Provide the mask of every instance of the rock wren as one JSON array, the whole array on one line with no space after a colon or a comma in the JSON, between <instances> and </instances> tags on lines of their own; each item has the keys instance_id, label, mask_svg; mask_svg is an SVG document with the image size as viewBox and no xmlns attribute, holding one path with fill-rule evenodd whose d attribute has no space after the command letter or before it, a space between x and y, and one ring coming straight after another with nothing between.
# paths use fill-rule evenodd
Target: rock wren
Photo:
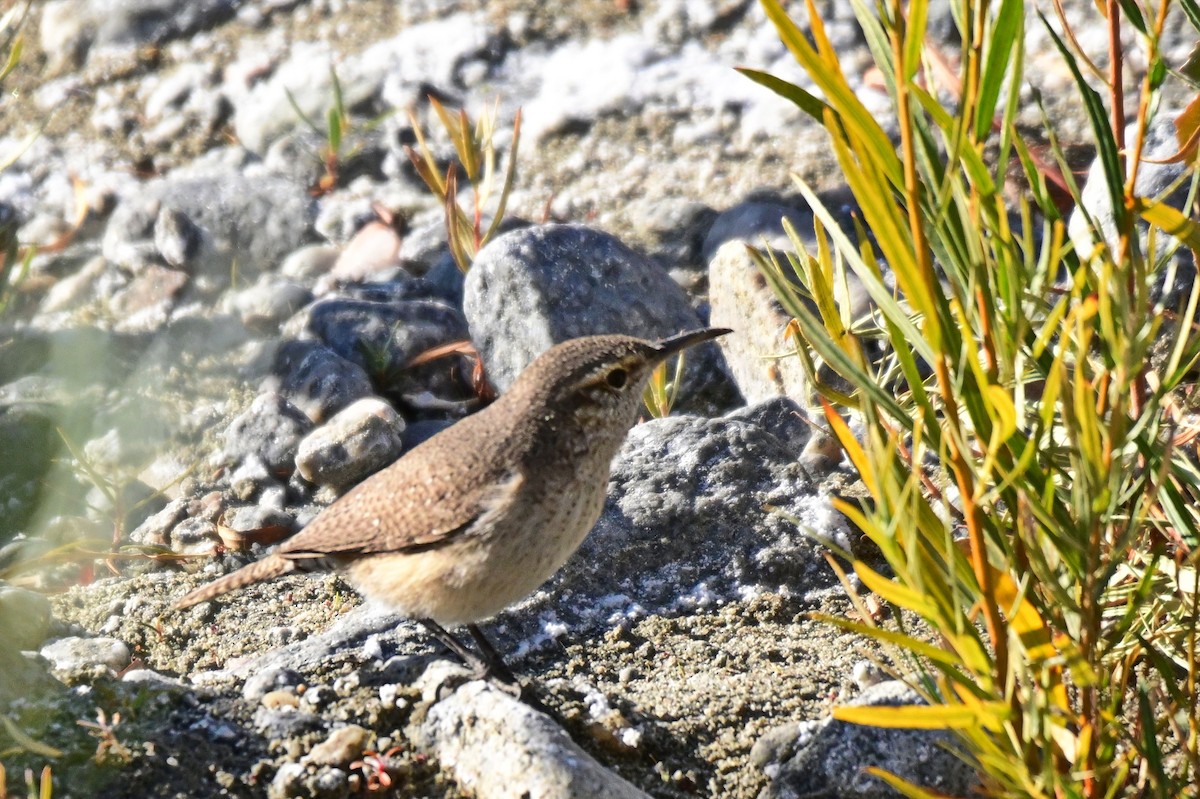
<instances>
[{"instance_id":1,"label":"rock wren","mask_svg":"<svg viewBox=\"0 0 1200 799\"><path fill-rule=\"evenodd\" d=\"M243 586L294 571L341 569L359 592L419 621L480 676L489 675L509 684L516 680L476 625L531 593L562 566L596 523L603 507L612 460L638 416L642 393L655 366L674 354L730 331L704 328L655 343L619 334L577 338L554 346L526 368L508 392L485 409L452 425L349 491L269 556L187 594L175 604L182 609ZM477 655L444 629L465 624L480 649Z\"/></svg>"}]
</instances>

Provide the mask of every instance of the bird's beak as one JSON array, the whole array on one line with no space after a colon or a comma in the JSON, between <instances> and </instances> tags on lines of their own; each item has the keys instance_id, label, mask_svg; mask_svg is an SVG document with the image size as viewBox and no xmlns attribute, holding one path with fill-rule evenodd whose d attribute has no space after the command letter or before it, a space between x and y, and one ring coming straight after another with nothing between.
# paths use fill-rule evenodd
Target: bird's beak
<instances>
[{"instance_id":1,"label":"bird's beak","mask_svg":"<svg viewBox=\"0 0 1200 799\"><path fill-rule=\"evenodd\" d=\"M716 338L733 331L725 328L709 328L682 333L654 344L656 352L652 358L653 363L660 363L676 353L693 346Z\"/></svg>"}]
</instances>

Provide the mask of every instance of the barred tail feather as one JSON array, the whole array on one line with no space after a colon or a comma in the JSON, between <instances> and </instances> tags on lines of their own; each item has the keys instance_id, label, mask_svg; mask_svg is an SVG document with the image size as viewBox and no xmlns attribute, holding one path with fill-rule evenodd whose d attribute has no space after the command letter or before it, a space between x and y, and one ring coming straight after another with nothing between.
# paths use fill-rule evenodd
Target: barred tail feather
<instances>
[{"instance_id":1,"label":"barred tail feather","mask_svg":"<svg viewBox=\"0 0 1200 799\"><path fill-rule=\"evenodd\" d=\"M250 564L234 572L194 590L175 602L174 608L183 609L208 600L225 593L258 582L268 580L295 570L296 566L295 561L274 554Z\"/></svg>"}]
</instances>

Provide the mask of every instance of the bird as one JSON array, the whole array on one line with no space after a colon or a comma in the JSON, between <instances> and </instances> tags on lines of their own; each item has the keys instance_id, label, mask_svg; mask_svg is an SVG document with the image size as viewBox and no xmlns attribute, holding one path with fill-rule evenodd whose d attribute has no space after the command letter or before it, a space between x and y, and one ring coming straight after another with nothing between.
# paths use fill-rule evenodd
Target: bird
<instances>
[{"instance_id":1,"label":"bird","mask_svg":"<svg viewBox=\"0 0 1200 799\"><path fill-rule=\"evenodd\" d=\"M360 594L421 623L477 676L512 686L518 681L478 625L535 591L568 560L597 522L603 508L612 461L638 417L642 394L655 367L675 354L732 331L707 327L655 342L627 335L596 335L565 340L539 355L495 402L438 433L347 492L266 557L188 593L174 604L181 610L234 590L293 572L339 570ZM477 646L473 651L446 628L466 628Z\"/></svg>"}]
</instances>

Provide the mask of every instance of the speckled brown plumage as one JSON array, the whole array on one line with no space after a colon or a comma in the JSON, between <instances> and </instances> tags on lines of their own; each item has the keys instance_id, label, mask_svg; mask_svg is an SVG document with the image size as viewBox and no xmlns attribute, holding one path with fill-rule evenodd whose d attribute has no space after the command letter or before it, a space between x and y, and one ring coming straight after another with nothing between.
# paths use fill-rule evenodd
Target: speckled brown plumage
<instances>
[{"instance_id":1,"label":"speckled brown plumage","mask_svg":"<svg viewBox=\"0 0 1200 799\"><path fill-rule=\"evenodd\" d=\"M578 338L555 346L530 364L508 392L487 408L439 433L347 493L268 557L183 596L176 607L187 607L234 589L297 569L343 568L354 587L412 617L447 625L470 624L491 616L534 590L563 564L594 525L602 508L611 461L637 417L642 391L654 366L671 354L726 332L706 329L655 344L623 335Z\"/></svg>"}]
</instances>

